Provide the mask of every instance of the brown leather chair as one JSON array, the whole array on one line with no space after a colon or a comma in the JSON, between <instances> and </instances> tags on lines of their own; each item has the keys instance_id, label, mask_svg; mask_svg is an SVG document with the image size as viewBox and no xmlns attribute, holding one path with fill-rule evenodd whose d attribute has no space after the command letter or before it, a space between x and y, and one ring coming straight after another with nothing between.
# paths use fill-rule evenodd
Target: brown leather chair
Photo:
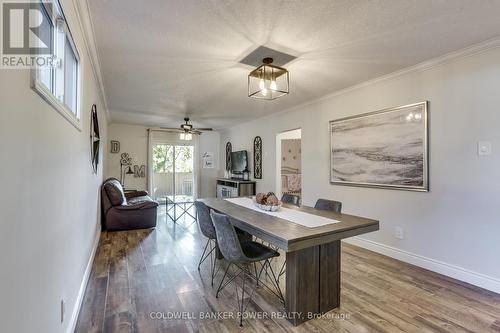
<instances>
[{"instance_id":1,"label":"brown leather chair","mask_svg":"<svg viewBox=\"0 0 500 333\"><path fill-rule=\"evenodd\" d=\"M101 195L103 215L102 224L103 230L120 230L141 229L152 228L156 226L157 216L157 211L158 203L150 198L146 191L137 191L124 193L121 183L116 178L109 178L103 184L101 188Z\"/></svg>"}]
</instances>

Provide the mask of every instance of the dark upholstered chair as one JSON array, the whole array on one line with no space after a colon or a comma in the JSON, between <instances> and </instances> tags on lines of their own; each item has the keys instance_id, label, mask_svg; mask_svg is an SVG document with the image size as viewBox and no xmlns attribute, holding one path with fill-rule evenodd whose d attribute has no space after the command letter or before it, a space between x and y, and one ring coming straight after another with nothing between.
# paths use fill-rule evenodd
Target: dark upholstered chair
<instances>
[{"instance_id":1,"label":"dark upholstered chair","mask_svg":"<svg viewBox=\"0 0 500 333\"><path fill-rule=\"evenodd\" d=\"M335 212L340 214L342 209L342 203L338 201L323 199L318 199L316 203L314 208L322 210L327 210Z\"/></svg>"},{"instance_id":2,"label":"dark upholstered chair","mask_svg":"<svg viewBox=\"0 0 500 333\"><path fill-rule=\"evenodd\" d=\"M250 293L248 293L248 300L246 305L244 305L245 295L245 280L255 277L258 282L263 270L267 266L272 271L269 259L279 256L278 252L260 243L252 241L246 241L240 242L237 233L230 220L226 215L217 213L212 210L210 214L216 231L216 235L219 248L225 259L229 262L219 286L216 296L217 298L220 291L229 283L235 280L237 276L242 274L242 283L241 300L237 291L238 302L240 314L240 327L242 324L243 314L255 291L257 284L253 286ZM249 265L260 261L265 261L259 273L255 276L250 272ZM233 265L239 270L238 274L234 276L224 285L224 282L229 269Z\"/></svg>"},{"instance_id":3,"label":"dark upholstered chair","mask_svg":"<svg viewBox=\"0 0 500 333\"><path fill-rule=\"evenodd\" d=\"M284 203L286 203L291 204L296 206L300 206L300 197L296 195L286 193L282 195L281 201Z\"/></svg>"},{"instance_id":4,"label":"dark upholstered chair","mask_svg":"<svg viewBox=\"0 0 500 333\"><path fill-rule=\"evenodd\" d=\"M203 235L207 238L207 242L204 249L203 253L200 259L198 267L198 272L202 263L210 256L211 266L211 283L212 287L215 274L216 254L217 244L216 235L216 231L213 225L209 209L202 201L197 201L193 204L195 204L197 216L197 220L199 224L200 229Z\"/></svg>"},{"instance_id":5,"label":"dark upholstered chair","mask_svg":"<svg viewBox=\"0 0 500 333\"><path fill-rule=\"evenodd\" d=\"M103 230L107 230L111 231L118 230L141 229L152 228L156 226L157 216L157 211L158 203L151 199L146 191L137 191L124 193L121 183L116 178L109 178L103 184L101 188L102 214L103 218L102 222Z\"/></svg>"}]
</instances>

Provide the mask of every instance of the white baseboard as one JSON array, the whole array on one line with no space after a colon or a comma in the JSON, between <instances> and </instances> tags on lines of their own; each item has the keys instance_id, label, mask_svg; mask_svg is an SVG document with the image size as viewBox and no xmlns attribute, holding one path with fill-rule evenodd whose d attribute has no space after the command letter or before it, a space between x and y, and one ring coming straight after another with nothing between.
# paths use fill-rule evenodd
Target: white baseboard
<instances>
[{"instance_id":1,"label":"white baseboard","mask_svg":"<svg viewBox=\"0 0 500 333\"><path fill-rule=\"evenodd\" d=\"M347 243L361 247L399 260L413 265L418 266L443 275L480 287L496 293L500 293L500 280L486 275L468 270L463 268L422 256L396 248L358 237L353 237L343 240Z\"/></svg>"},{"instance_id":2,"label":"white baseboard","mask_svg":"<svg viewBox=\"0 0 500 333\"><path fill-rule=\"evenodd\" d=\"M100 238L101 233L99 229L95 238L91 255L87 264L85 271L78 293L76 301L73 307L73 311L67 328L67 333L73 333L75 330L78 318L79 313L82 305L83 299L92 268L94 259L98 246Z\"/></svg>"}]
</instances>

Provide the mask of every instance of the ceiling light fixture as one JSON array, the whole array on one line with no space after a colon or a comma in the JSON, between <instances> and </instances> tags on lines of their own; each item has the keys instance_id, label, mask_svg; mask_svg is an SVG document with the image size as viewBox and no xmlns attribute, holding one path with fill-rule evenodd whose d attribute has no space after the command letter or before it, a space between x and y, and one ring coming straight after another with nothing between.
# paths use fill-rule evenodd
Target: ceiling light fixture
<instances>
[{"instance_id":1,"label":"ceiling light fixture","mask_svg":"<svg viewBox=\"0 0 500 333\"><path fill-rule=\"evenodd\" d=\"M273 58L263 58L263 64L248 74L248 97L271 100L281 97L289 93L289 72L285 69L278 66L272 65Z\"/></svg>"}]
</instances>

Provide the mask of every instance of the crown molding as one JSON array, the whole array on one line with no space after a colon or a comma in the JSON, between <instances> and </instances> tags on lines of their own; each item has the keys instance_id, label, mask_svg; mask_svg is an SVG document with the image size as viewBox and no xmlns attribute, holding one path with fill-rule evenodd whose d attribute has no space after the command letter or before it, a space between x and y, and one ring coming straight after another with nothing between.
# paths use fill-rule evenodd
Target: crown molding
<instances>
[{"instance_id":1,"label":"crown molding","mask_svg":"<svg viewBox=\"0 0 500 333\"><path fill-rule=\"evenodd\" d=\"M274 113L246 121L232 127L232 129L240 127L258 120L266 119L274 117L303 108L329 99L338 96L366 87L373 85L380 82L386 81L410 74L426 71L446 64L486 52L500 47L500 37L496 37L474 45L455 51L446 54L417 64L382 76L359 83L354 85L305 102L296 105ZM222 131L225 132L229 130L229 129Z\"/></svg>"},{"instance_id":2,"label":"crown molding","mask_svg":"<svg viewBox=\"0 0 500 333\"><path fill-rule=\"evenodd\" d=\"M83 34L83 38L94 76L98 86L98 93L104 106L106 118L108 122L111 120L110 113L108 107L104 86L103 76L102 74L95 36L94 29L87 0L73 0L73 4L75 9L80 28Z\"/></svg>"},{"instance_id":3,"label":"crown molding","mask_svg":"<svg viewBox=\"0 0 500 333\"><path fill-rule=\"evenodd\" d=\"M496 37L474 45L455 51L450 52L443 55L391 73L372 79L351 86L331 93L320 97L310 101L305 102L291 108L287 109L283 111L289 111L316 103L337 96L384 81L390 80L396 78L406 75L425 71L462 59L483 53L500 47L500 37Z\"/></svg>"}]
</instances>

